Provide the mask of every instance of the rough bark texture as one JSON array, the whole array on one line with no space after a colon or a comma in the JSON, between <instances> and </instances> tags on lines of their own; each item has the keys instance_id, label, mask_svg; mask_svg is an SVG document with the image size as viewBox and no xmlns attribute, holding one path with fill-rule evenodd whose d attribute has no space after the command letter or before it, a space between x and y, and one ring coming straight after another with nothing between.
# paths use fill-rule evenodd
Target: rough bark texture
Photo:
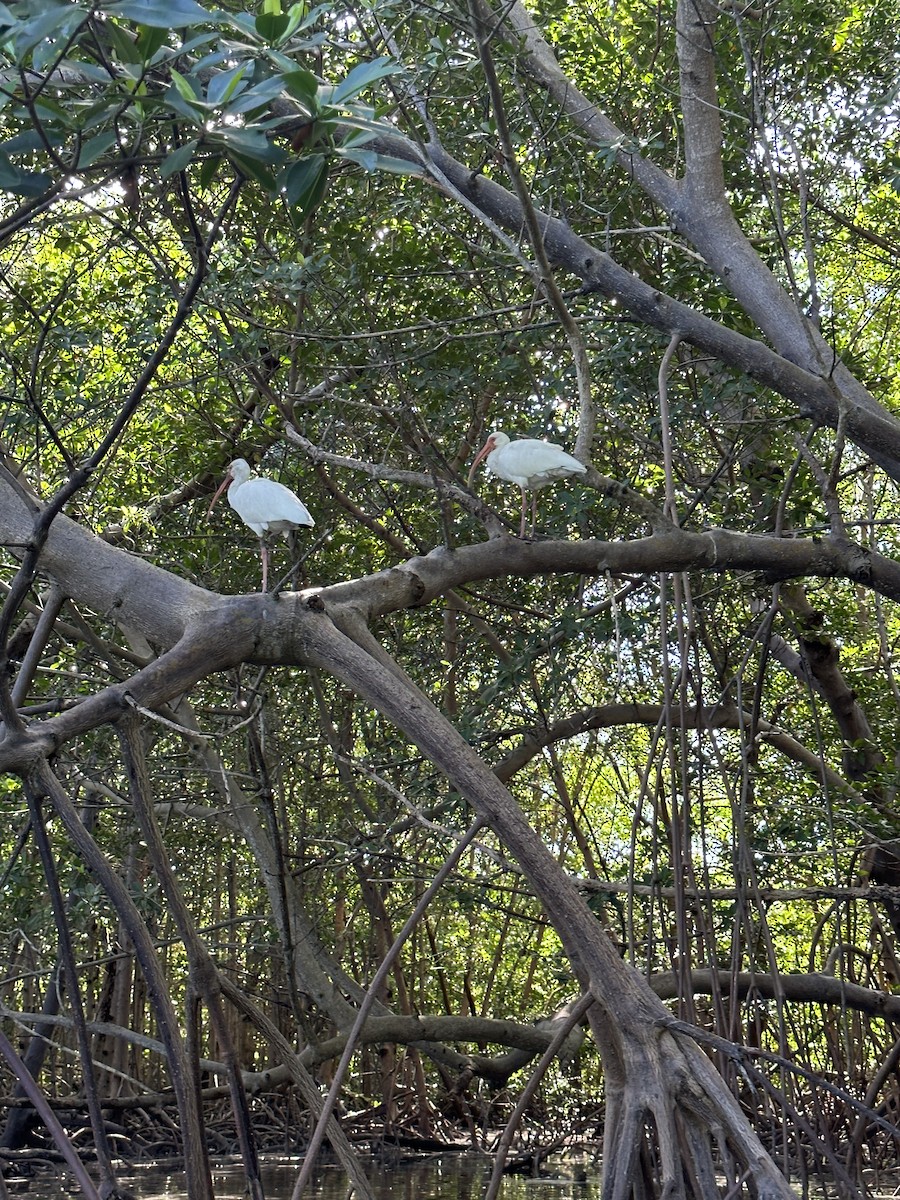
<instances>
[{"instance_id":1,"label":"rough bark texture","mask_svg":"<svg viewBox=\"0 0 900 1200\"><path fill-rule=\"evenodd\" d=\"M501 781L537 748L610 721L658 722L647 706L580 712L564 726L537 730L493 773L369 634L372 621L482 580L572 573L646 576L662 572L757 572L768 582L816 576L849 580L891 599L900 599L900 564L847 539L838 520L821 540L754 536L716 528L694 533L677 527L673 503L662 514L649 500L591 468L585 478L603 501L627 511L653 533L630 540L528 543L507 537L455 549L440 547L371 576L297 594L226 597L201 589L103 542L63 515L57 515L44 542L40 506L13 473L0 470L0 538L30 565L40 547L39 569L77 603L129 629L154 647L138 670L57 715L23 725L9 702L0 765L45 790L84 858L96 868L136 943L155 1001L189 1142L189 1189L192 1199L210 1192L197 1100L183 1041L146 933L122 886L81 826L47 763L68 741L140 710L155 710L178 698L189 733L195 729L183 698L204 677L242 663L312 666L339 679L393 722L443 772L514 857L562 939L578 981L595 999L589 1019L604 1058L607 1086L605 1199L631 1196L650 1161L644 1151L653 1143L657 1191L665 1197L717 1195L716 1160L761 1198L789 1195L734 1099L684 1026L675 1024L649 984L623 963L573 880L560 870ZM782 283L746 238L728 201L716 73L718 8L706 0L679 0L676 32L685 169L677 179L635 152L618 150L619 166L669 222L670 230L737 302L757 332L749 337L637 276L563 220L535 208L505 139L509 188L450 154L426 119L423 141L388 132L368 146L415 165L428 186L478 219L515 253L567 332L578 377L580 450L587 457L595 421L587 372L579 369L577 321L569 323L554 270L575 280L583 296L608 297L648 328L700 349L788 400L795 414L837 430L900 482L900 424L848 370L805 312L799 289ZM279 859L278 845L200 737L193 752L205 762L257 862L286 951L290 979L344 1030L351 1024L358 992L326 955ZM491 62L492 41L506 41L516 65L594 148L628 144L621 128L571 81L520 0L493 11L479 0L472 5L496 128L504 129L504 98ZM788 669L807 672L854 752L846 757L847 780L821 767L822 781L856 797L882 763L864 714L842 673L838 646L807 628ZM177 311L97 453L98 463L123 430L197 296L215 233L204 242L195 228L195 263ZM817 769L816 756L742 707L708 714L683 704L675 724L747 725L809 771ZM449 479L398 470L377 475L399 485L434 487L449 515L455 503L483 517L483 506ZM473 1062L434 1044L442 1026L420 1023L432 1055L453 1066ZM864 1007L865 998L822 980L819 993ZM291 427L285 437L319 465L323 454ZM76 469L55 503L73 495L95 464ZM272 109L287 133L299 115L284 99ZM884 848L871 862L890 880L897 860ZM606 513L600 503L586 519L592 533L604 533ZM15 584L23 596L31 583L31 564ZM352 460L332 455L333 465L360 469ZM215 979L206 978L212 1003L219 1004ZM207 966L200 947L195 947L194 969ZM379 1007L371 1026L393 1019ZM392 1037L406 1037L410 1027L391 1026ZM750 984L733 974L735 991Z\"/></svg>"},{"instance_id":2,"label":"rough bark texture","mask_svg":"<svg viewBox=\"0 0 900 1200\"><path fill-rule=\"evenodd\" d=\"M396 724L446 775L513 854L561 937L578 979L596 998L590 1021L604 1058L608 1102L605 1197L626 1196L637 1167L636 1152L648 1122L659 1146L661 1195L682 1195L685 1169L701 1180L711 1173L715 1144L754 1178L759 1195L787 1196L791 1193L705 1054L687 1037L668 1028L670 1016L642 978L624 964L571 879L560 869L504 786L446 720L381 650L375 657L339 630L336 621L357 629L361 618L420 601L463 579L518 569L526 574L568 561L588 570L631 552L644 558L658 556L686 565L698 558L718 558L715 535L669 535L627 545L523 545L508 540L451 553L441 551L371 578L304 595L222 598L193 587L101 543L61 517L48 539L47 568L66 591L82 590L79 599L108 611L110 596L117 598L123 621L136 625L158 644L176 644L126 682L112 686L69 712L13 734L0 747L0 763L15 771L31 766L73 734L119 718L135 702L150 708L174 697L211 671L245 660L308 664L335 675ZM785 545L772 539L746 539L745 556L751 543L763 553L782 555ZM96 550L105 570L83 573L86 544ZM827 548L819 547L822 569L837 570L840 557L828 562ZM0 508L0 522L9 522L8 504Z\"/></svg>"}]
</instances>

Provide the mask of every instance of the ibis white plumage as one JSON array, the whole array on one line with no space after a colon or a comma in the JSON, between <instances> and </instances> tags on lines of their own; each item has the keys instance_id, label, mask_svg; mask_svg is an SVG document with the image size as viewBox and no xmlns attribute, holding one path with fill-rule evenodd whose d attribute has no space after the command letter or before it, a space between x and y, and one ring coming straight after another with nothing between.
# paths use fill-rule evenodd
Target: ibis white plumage
<instances>
[{"instance_id":1,"label":"ibis white plumage","mask_svg":"<svg viewBox=\"0 0 900 1200\"><path fill-rule=\"evenodd\" d=\"M268 548L265 540L267 533L281 533L287 538L297 527L313 527L315 522L305 505L290 489L276 481L254 475L246 460L239 458L230 464L225 478L213 497L209 507L209 514L226 486L229 504L243 521L259 537L262 566L262 592L267 591L268 565Z\"/></svg>"},{"instance_id":2,"label":"ibis white plumage","mask_svg":"<svg viewBox=\"0 0 900 1200\"><path fill-rule=\"evenodd\" d=\"M521 514L520 537L525 536L527 493L532 492L532 533L534 528L537 490L556 480L587 472L587 467L556 444L537 439L520 439L513 441L503 432L496 431L491 433L473 462L468 477L469 486L479 465L484 459L489 470L500 478L519 486L521 493Z\"/></svg>"}]
</instances>

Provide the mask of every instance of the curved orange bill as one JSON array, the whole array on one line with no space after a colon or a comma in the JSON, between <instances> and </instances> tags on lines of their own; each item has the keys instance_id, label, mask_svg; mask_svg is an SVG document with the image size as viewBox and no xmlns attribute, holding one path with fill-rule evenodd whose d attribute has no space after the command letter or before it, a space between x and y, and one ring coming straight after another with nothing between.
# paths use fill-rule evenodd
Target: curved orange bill
<instances>
[{"instance_id":1,"label":"curved orange bill","mask_svg":"<svg viewBox=\"0 0 900 1200\"><path fill-rule=\"evenodd\" d=\"M208 509L207 516L211 514L214 507L218 499L225 489L232 481L231 473L227 474L212 498Z\"/></svg>"},{"instance_id":2,"label":"curved orange bill","mask_svg":"<svg viewBox=\"0 0 900 1200\"><path fill-rule=\"evenodd\" d=\"M467 480L467 486L471 486L472 481L476 470L481 461L486 458L492 448L492 443L490 439L478 453L471 466Z\"/></svg>"}]
</instances>

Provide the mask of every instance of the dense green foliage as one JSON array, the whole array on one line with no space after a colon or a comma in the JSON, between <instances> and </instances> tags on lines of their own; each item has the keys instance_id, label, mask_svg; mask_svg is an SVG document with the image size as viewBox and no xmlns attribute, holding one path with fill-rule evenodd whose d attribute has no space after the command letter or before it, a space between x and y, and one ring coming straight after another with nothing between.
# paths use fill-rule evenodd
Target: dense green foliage
<instances>
[{"instance_id":1,"label":"dense green foliage","mask_svg":"<svg viewBox=\"0 0 900 1200\"><path fill-rule=\"evenodd\" d=\"M117 0L90 6L31 0L0 7L1 442L6 461L47 502L87 462L91 469L64 511L111 544L213 592L236 597L260 585L256 539L224 504L208 516L210 491L239 455L299 492L317 520L290 549L273 545L274 574L289 588L325 588L388 570L415 556L518 530L518 490L486 474L473 486L494 514L460 499L467 467L489 428L576 445L603 477L635 489L623 498L596 476L539 493L538 540L648 544L647 562L627 570L519 567L448 587L439 599L378 614L377 640L509 786L555 859L579 880L601 930L685 1020L780 1058L718 1063L780 1165L856 1172L896 1161L894 1130L858 1116L896 1103L893 1016L830 991L790 992L790 978L819 973L881 994L897 985L895 894L853 888L897 882L898 598L878 575L827 568L797 577L752 559L754 534L898 558L896 474L848 422L864 405L834 368L838 354L890 423L896 403L897 68L900 22L893 3L723 10L715 33L724 192L759 269L758 288L779 286L798 326L761 326L747 265L723 270L693 227L687 190L667 212L657 170L690 179L694 144L671 7L544 3L534 14L569 79L619 130L608 137L563 108L527 45L502 25L479 39L486 9L447 2L206 9L192 0ZM294 1044L313 1047L342 1030L398 931L471 820L465 801L430 756L338 678L286 662L246 661L142 716L155 810L189 911L221 970L260 1003ZM505 1018L530 1027L579 993L559 936L495 829L484 828L418 924L378 998L387 1013ZM115 728L101 723L55 748L53 766L125 882L157 942L178 1011L190 997L187 951L129 799L129 772ZM15 1041L40 1009L60 944L18 771L3 782L2 1000ZM153 1036L152 1007L119 912L52 816L48 822L88 1016ZM34 723L131 676L163 648L146 632L69 594L15 706ZM443 1117L487 1128L508 1112L509 1095L496 1079L455 1087L452 1068L397 1040L397 1056L362 1050L345 1085L353 1107L382 1105L383 1128L440 1129ZM835 389L833 422L759 369L746 345L656 321L629 296L631 281L670 297ZM689 531L727 530L749 539L741 567L672 571L652 554L667 535L649 508ZM528 202L625 268L620 295L556 252L555 292L528 224ZM591 1046L549 1080L534 1112L593 1114L603 1095L603 1071ZM160 1060L109 1036L96 1042L104 1096L166 1086ZM56 586L43 575L6 619L8 689ZM438 148L478 180L501 183L527 214L506 222L443 173ZM260 1071L283 1061L265 1037L233 1018L241 1068ZM41 1082L59 1095L80 1086L77 1059L54 1056ZM336 987L331 1007L304 974L307 953ZM202 1057L220 1059L222 1042L204 1025ZM474 1027L465 1053L500 1054ZM23 546L10 543L4 557L12 580Z\"/></svg>"}]
</instances>

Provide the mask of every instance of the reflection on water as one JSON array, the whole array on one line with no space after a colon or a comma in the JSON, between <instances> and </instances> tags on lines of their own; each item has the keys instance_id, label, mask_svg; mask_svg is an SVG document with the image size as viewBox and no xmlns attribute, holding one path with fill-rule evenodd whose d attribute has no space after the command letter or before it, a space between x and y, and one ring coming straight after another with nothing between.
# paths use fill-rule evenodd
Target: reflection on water
<instances>
[{"instance_id":1,"label":"reflection on water","mask_svg":"<svg viewBox=\"0 0 900 1200\"><path fill-rule=\"evenodd\" d=\"M465 1153L392 1165L367 1165L366 1169L376 1200L479 1200L489 1177L491 1164L488 1158ZM567 1164L558 1177L551 1179L531 1179L521 1176L510 1176L505 1179L500 1194L502 1200L600 1200L599 1170L588 1164L586 1183L576 1179L577 1171ZM132 1191L139 1200L186 1200L183 1175L154 1168L119 1176L119 1183ZM300 1160L267 1160L263 1165L262 1176L267 1200L289 1200L300 1166ZM338 1167L323 1166L316 1173L306 1193L306 1200L345 1200L347 1192L346 1176ZM215 1169L213 1173L215 1200L245 1200L244 1173L239 1166ZM64 1183L54 1186L45 1180L34 1182L22 1197L39 1196L41 1200L70 1200L79 1194L77 1189Z\"/></svg>"}]
</instances>

